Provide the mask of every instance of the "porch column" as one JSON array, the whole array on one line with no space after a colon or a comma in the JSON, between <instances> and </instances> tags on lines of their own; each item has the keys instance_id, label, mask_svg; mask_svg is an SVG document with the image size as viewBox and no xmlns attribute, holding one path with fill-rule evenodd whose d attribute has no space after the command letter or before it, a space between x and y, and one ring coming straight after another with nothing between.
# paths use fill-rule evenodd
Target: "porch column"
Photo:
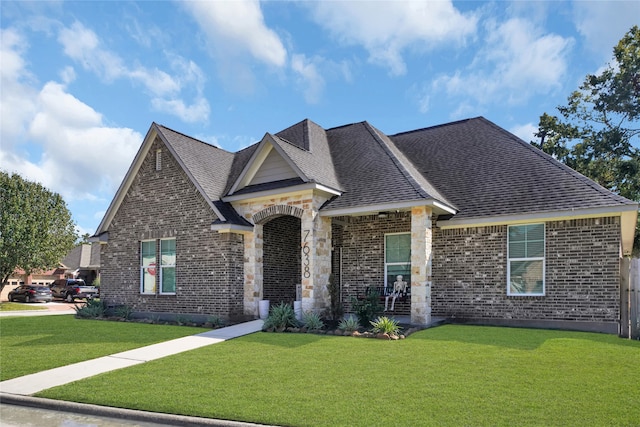
<instances>
[{"instance_id":1,"label":"porch column","mask_svg":"<svg viewBox=\"0 0 640 427\"><path fill-rule=\"evenodd\" d=\"M263 225L255 223L253 232L245 234L244 239L244 315L258 316L258 301L262 299L263 295Z\"/></svg>"},{"instance_id":2,"label":"porch column","mask_svg":"<svg viewBox=\"0 0 640 427\"><path fill-rule=\"evenodd\" d=\"M330 306L330 299L327 287L331 270L331 218L320 217L317 208L322 204L317 202L317 206L310 206L305 209L301 221L301 251L302 305L303 311L309 311L319 312Z\"/></svg>"},{"instance_id":3,"label":"porch column","mask_svg":"<svg viewBox=\"0 0 640 427\"><path fill-rule=\"evenodd\" d=\"M412 208L411 215L411 324L426 325L431 322L431 288L432 278L431 274L432 252L432 224L431 217L432 213L431 208L424 206Z\"/></svg>"}]
</instances>

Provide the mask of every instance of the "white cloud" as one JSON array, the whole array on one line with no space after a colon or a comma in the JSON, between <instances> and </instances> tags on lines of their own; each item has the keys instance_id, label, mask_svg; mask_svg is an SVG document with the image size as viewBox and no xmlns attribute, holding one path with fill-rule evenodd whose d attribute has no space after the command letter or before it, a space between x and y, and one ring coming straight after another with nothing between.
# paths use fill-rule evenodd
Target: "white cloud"
<instances>
[{"instance_id":1,"label":"white cloud","mask_svg":"<svg viewBox=\"0 0 640 427\"><path fill-rule=\"evenodd\" d=\"M574 40L553 34L545 34L530 22L522 19L514 18L499 24L491 20L486 23L486 38L484 48L480 49L465 71L458 70L452 74L443 74L433 80L431 88L435 91L445 91L448 96L470 98L481 104L505 102L512 104L521 104L535 94L547 93L559 86L567 71L568 64L566 56Z\"/></svg>"},{"instance_id":2,"label":"white cloud","mask_svg":"<svg viewBox=\"0 0 640 427\"><path fill-rule=\"evenodd\" d=\"M531 123L527 123L522 125L517 125L511 128L509 131L524 141L529 143L530 141L536 140L535 133L538 132L538 126Z\"/></svg>"},{"instance_id":3,"label":"white cloud","mask_svg":"<svg viewBox=\"0 0 640 427\"><path fill-rule=\"evenodd\" d=\"M409 49L424 50L452 43L464 44L466 38L476 31L477 17L460 13L450 1L344 2L312 2L307 4L313 11L315 21L330 31L338 40L347 45L361 45L368 51L370 62L387 67L392 75L401 75L406 73L406 65L402 57L403 52Z\"/></svg>"},{"instance_id":4,"label":"white cloud","mask_svg":"<svg viewBox=\"0 0 640 427\"><path fill-rule=\"evenodd\" d=\"M28 46L21 34L14 29L0 29L0 35L0 82L0 137L2 149L10 150L20 144L19 137L25 130L25 123L28 117L32 115L35 107L33 101L36 95L30 84L35 79L27 69L22 55Z\"/></svg>"},{"instance_id":5,"label":"white cloud","mask_svg":"<svg viewBox=\"0 0 640 427\"><path fill-rule=\"evenodd\" d=\"M142 135L129 128L106 127L100 114L67 92L63 84L48 82L41 90L36 100L37 112L29 123L28 136L31 140L41 146L42 156L35 164L45 174L41 181L55 191L60 193L68 200L96 200L101 198L103 194L113 194L129 166L142 140Z\"/></svg>"},{"instance_id":6,"label":"white cloud","mask_svg":"<svg viewBox=\"0 0 640 427\"><path fill-rule=\"evenodd\" d=\"M599 60L609 60L612 56L613 48L628 30L634 25L638 25L640 20L640 2L634 1L574 1L574 22L578 31L585 39L586 50L596 54Z\"/></svg>"},{"instance_id":7,"label":"white cloud","mask_svg":"<svg viewBox=\"0 0 640 427\"><path fill-rule=\"evenodd\" d=\"M255 0L242 0L240 1L189 1L182 4L195 19L203 31L207 34L209 42L219 54L235 56L239 53L248 53L254 58L266 64L278 67L286 66L287 54L282 42L276 33L266 26L259 2Z\"/></svg>"},{"instance_id":8,"label":"white cloud","mask_svg":"<svg viewBox=\"0 0 640 427\"><path fill-rule=\"evenodd\" d=\"M186 60L174 54L166 53L170 63L172 74L156 68L149 68L138 65L134 66L127 66L121 57L101 46L99 38L92 30L87 28L79 22L75 22L70 28L64 28L60 31L58 39L63 46L65 54L82 65L86 69L92 71L106 81L112 81L118 79L129 79L142 85L152 98L151 103L156 110L174 115L187 122L207 121L210 111L209 102L203 97L204 75L194 62ZM190 104L183 99L187 90L192 92L193 102Z\"/></svg>"},{"instance_id":9,"label":"white cloud","mask_svg":"<svg viewBox=\"0 0 640 427\"><path fill-rule=\"evenodd\" d=\"M304 87L304 92L305 100L312 105L318 102L325 84L324 80L318 69L318 67L314 60L307 59L305 55L300 54L292 55L291 65L292 69L299 77L299 84ZM315 61L321 61L318 57Z\"/></svg>"},{"instance_id":10,"label":"white cloud","mask_svg":"<svg viewBox=\"0 0 640 427\"><path fill-rule=\"evenodd\" d=\"M16 172L27 179L41 183L53 191L59 193L68 201L78 200L103 201L112 195L121 181L142 140L143 136L131 129L105 126L102 115L69 93L63 83L49 82L41 87L32 79L24 79L31 74L23 58L27 46L24 40L16 30L2 30L1 59L2 90L0 94L0 110L2 114L2 143L0 147L0 168L10 172ZM71 69L63 69L62 75L71 78Z\"/></svg>"}]
</instances>

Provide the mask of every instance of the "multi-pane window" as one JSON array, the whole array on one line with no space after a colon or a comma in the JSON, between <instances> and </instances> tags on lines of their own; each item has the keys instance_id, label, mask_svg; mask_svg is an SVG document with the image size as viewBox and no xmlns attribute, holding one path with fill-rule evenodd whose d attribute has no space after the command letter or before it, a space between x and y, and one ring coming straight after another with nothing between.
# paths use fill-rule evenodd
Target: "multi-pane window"
<instances>
[{"instance_id":1,"label":"multi-pane window","mask_svg":"<svg viewBox=\"0 0 640 427\"><path fill-rule=\"evenodd\" d=\"M156 282L155 278L156 274L156 240L150 240L148 241L141 241L141 293L153 294L156 290Z\"/></svg>"},{"instance_id":2,"label":"multi-pane window","mask_svg":"<svg viewBox=\"0 0 640 427\"><path fill-rule=\"evenodd\" d=\"M144 294L155 294L159 283L159 294L175 294L176 290L176 239L168 239L141 241L141 288L140 292ZM159 255L157 251L159 241Z\"/></svg>"},{"instance_id":3,"label":"multi-pane window","mask_svg":"<svg viewBox=\"0 0 640 427\"><path fill-rule=\"evenodd\" d=\"M411 283L411 233L394 233L385 235L385 290L392 287L398 275L403 275L402 280L408 284Z\"/></svg>"},{"instance_id":4,"label":"multi-pane window","mask_svg":"<svg viewBox=\"0 0 640 427\"><path fill-rule=\"evenodd\" d=\"M174 294L176 290L175 261L176 262L176 239L160 239L161 257L160 280L160 293L167 294Z\"/></svg>"},{"instance_id":5,"label":"multi-pane window","mask_svg":"<svg viewBox=\"0 0 640 427\"><path fill-rule=\"evenodd\" d=\"M508 283L507 294L517 296L538 296L545 295L545 228L544 224L508 226L508 262L507 267Z\"/></svg>"}]
</instances>

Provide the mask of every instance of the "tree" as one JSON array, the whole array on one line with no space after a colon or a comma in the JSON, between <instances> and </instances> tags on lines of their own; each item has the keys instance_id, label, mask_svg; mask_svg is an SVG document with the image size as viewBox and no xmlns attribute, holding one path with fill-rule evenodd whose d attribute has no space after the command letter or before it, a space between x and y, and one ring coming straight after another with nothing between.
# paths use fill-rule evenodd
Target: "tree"
<instances>
[{"instance_id":1,"label":"tree","mask_svg":"<svg viewBox=\"0 0 640 427\"><path fill-rule=\"evenodd\" d=\"M77 238L74 224L66 204L59 194L51 192L40 184L27 181L18 175L0 171L0 270L1 290L7 282L9 277L18 269L22 269L27 274L56 267L62 258L72 249Z\"/></svg>"},{"instance_id":2,"label":"tree","mask_svg":"<svg viewBox=\"0 0 640 427\"><path fill-rule=\"evenodd\" d=\"M568 97L567 105L557 107L560 117L544 113L540 118L538 132L534 135L540 139L531 143L565 164L609 189L631 200L640 201L640 148L638 150L640 135L640 29L635 25L624 36L613 49L614 61L599 74L586 76L581 86ZM640 215L634 243L634 253L640 252Z\"/></svg>"}]
</instances>

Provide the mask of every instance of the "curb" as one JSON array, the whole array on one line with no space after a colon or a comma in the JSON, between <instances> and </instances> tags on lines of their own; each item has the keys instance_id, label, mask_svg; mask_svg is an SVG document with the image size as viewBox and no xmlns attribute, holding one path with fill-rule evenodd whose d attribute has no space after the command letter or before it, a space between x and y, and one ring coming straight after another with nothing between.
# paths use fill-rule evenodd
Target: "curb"
<instances>
[{"instance_id":1,"label":"curb","mask_svg":"<svg viewBox=\"0 0 640 427\"><path fill-rule=\"evenodd\" d=\"M259 426L263 427L269 425L226 420L215 419L169 414L102 406L91 404L63 401L27 396L4 393L0 392L0 403L4 404L21 406L87 415L105 417L174 426L209 427L254 427Z\"/></svg>"}]
</instances>

